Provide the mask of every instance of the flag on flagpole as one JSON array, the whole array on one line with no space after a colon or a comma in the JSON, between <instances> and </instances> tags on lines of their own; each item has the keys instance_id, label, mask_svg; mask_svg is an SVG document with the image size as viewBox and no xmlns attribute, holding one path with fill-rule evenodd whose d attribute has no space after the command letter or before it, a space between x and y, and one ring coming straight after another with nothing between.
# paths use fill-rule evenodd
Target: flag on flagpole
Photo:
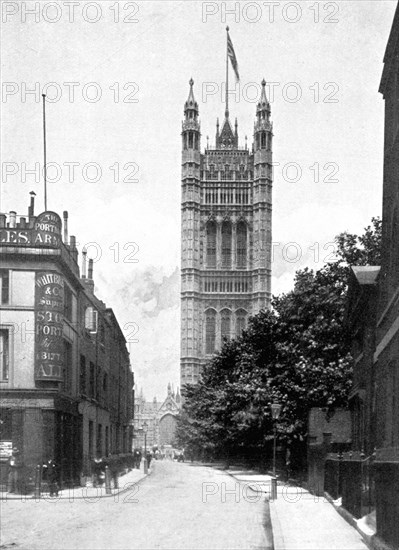
<instances>
[{"instance_id":1,"label":"flag on flagpole","mask_svg":"<svg viewBox=\"0 0 399 550\"><path fill-rule=\"evenodd\" d=\"M237 82L240 80L239 75L237 59L234 50L232 42L227 28L227 54L230 59L235 75Z\"/></svg>"}]
</instances>

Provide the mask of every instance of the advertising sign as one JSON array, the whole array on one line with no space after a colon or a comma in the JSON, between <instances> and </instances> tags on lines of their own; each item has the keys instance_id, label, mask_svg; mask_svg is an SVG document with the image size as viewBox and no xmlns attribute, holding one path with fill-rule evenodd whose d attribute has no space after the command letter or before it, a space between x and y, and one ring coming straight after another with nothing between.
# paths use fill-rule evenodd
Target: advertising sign
<instances>
[{"instance_id":1,"label":"advertising sign","mask_svg":"<svg viewBox=\"0 0 399 550\"><path fill-rule=\"evenodd\" d=\"M20 229L22 228L0 228L0 245L24 245L39 246L56 248L60 247L61 239L62 221L58 214L54 212L48 211L38 215L32 228Z\"/></svg>"},{"instance_id":2,"label":"advertising sign","mask_svg":"<svg viewBox=\"0 0 399 550\"><path fill-rule=\"evenodd\" d=\"M45 380L62 381L63 377L63 355L64 351L63 340L63 320L64 298L64 282L63 277L59 273L47 271L37 272L35 278L35 380Z\"/></svg>"},{"instance_id":3,"label":"advertising sign","mask_svg":"<svg viewBox=\"0 0 399 550\"><path fill-rule=\"evenodd\" d=\"M4 441L0 441L0 459L3 458L8 458L13 455L12 454L12 441L8 441L2 440Z\"/></svg>"}]
</instances>

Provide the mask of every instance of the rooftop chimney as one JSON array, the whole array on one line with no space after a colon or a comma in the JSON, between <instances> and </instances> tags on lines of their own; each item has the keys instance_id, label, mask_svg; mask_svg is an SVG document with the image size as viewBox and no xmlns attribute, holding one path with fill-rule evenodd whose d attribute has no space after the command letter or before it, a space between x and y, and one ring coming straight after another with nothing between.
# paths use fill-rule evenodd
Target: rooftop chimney
<instances>
[{"instance_id":1,"label":"rooftop chimney","mask_svg":"<svg viewBox=\"0 0 399 550\"><path fill-rule=\"evenodd\" d=\"M31 191L30 194L31 198L30 201L30 205L28 210L28 214L29 218L33 217L34 215L34 204L35 198L34 200L35 195L36 195L34 191Z\"/></svg>"},{"instance_id":2,"label":"rooftop chimney","mask_svg":"<svg viewBox=\"0 0 399 550\"><path fill-rule=\"evenodd\" d=\"M92 280L93 278L93 259L89 259L88 275L88 279Z\"/></svg>"},{"instance_id":3,"label":"rooftop chimney","mask_svg":"<svg viewBox=\"0 0 399 550\"><path fill-rule=\"evenodd\" d=\"M64 244L68 245L68 213L69 212L65 211L63 213L63 236Z\"/></svg>"},{"instance_id":4,"label":"rooftop chimney","mask_svg":"<svg viewBox=\"0 0 399 550\"><path fill-rule=\"evenodd\" d=\"M10 211L9 214L9 227L11 228L15 228L16 226L16 212L14 211Z\"/></svg>"},{"instance_id":5,"label":"rooftop chimney","mask_svg":"<svg viewBox=\"0 0 399 550\"><path fill-rule=\"evenodd\" d=\"M83 249L82 254L82 278L86 278L86 269L87 253L86 249Z\"/></svg>"}]
</instances>

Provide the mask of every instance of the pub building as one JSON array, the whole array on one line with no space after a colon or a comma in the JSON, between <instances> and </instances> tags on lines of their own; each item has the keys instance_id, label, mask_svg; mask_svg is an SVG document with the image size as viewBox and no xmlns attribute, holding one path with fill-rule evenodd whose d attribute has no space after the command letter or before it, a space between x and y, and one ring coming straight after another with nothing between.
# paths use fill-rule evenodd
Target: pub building
<instances>
[{"instance_id":1,"label":"pub building","mask_svg":"<svg viewBox=\"0 0 399 550\"><path fill-rule=\"evenodd\" d=\"M27 485L32 487L35 467L53 458L59 466L62 486L78 485L82 476L89 475L92 458L130 452L133 409L133 377L125 337L112 310L94 295L93 261L89 260L86 275L86 256L83 251L83 265L80 273L75 236L68 237L68 212L63 213L63 224L58 213L47 211L35 216L33 195L27 216L19 216L14 212L0 215L0 448L0 489L6 490L8 467L7 462L13 448L18 448L22 465L21 476Z\"/></svg>"}]
</instances>

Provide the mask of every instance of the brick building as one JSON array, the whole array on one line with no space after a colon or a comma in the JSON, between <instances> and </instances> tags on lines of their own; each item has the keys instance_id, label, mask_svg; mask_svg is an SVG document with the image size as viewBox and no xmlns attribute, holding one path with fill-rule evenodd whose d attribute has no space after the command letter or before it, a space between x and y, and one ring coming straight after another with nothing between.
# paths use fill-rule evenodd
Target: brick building
<instances>
[{"instance_id":1,"label":"brick building","mask_svg":"<svg viewBox=\"0 0 399 550\"><path fill-rule=\"evenodd\" d=\"M384 171L382 219L383 223L381 269L378 280L378 302L376 332L376 345L374 353L376 419L376 496L377 530L378 535L394 546L399 547L399 4L395 15L384 58L384 66L380 88L385 101Z\"/></svg>"},{"instance_id":2,"label":"brick building","mask_svg":"<svg viewBox=\"0 0 399 550\"><path fill-rule=\"evenodd\" d=\"M119 454L131 450L130 422L133 416L132 402L133 378L125 339L112 310L94 295L93 264L90 259L87 276L85 255L81 274L77 261L78 257L75 237L68 238L67 215L65 211L63 230L61 218L55 212L44 212L35 217L33 196L28 216L17 216L15 212L0 215L0 252L2 260L0 274L1 295L0 314L0 452L1 482L4 487L6 475L6 461L12 447L18 447L23 462L25 479L29 482L35 465L53 457L60 466L62 483L70 484L77 483L81 473L87 473L90 468L90 460L97 455Z\"/></svg>"},{"instance_id":3,"label":"brick building","mask_svg":"<svg viewBox=\"0 0 399 550\"><path fill-rule=\"evenodd\" d=\"M384 58L384 66L380 88L385 104L384 168L383 187L381 266L366 266L353 268L349 297L349 312L348 317L353 339L352 351L354 359L354 387L351 395L352 433L354 449L362 452L362 470L369 469L369 478L363 476L361 484L363 490L368 491L368 504L376 507L377 536L395 548L399 547L399 5L395 15ZM358 509L363 513L362 505ZM370 459L373 466L369 468Z\"/></svg>"}]
</instances>

